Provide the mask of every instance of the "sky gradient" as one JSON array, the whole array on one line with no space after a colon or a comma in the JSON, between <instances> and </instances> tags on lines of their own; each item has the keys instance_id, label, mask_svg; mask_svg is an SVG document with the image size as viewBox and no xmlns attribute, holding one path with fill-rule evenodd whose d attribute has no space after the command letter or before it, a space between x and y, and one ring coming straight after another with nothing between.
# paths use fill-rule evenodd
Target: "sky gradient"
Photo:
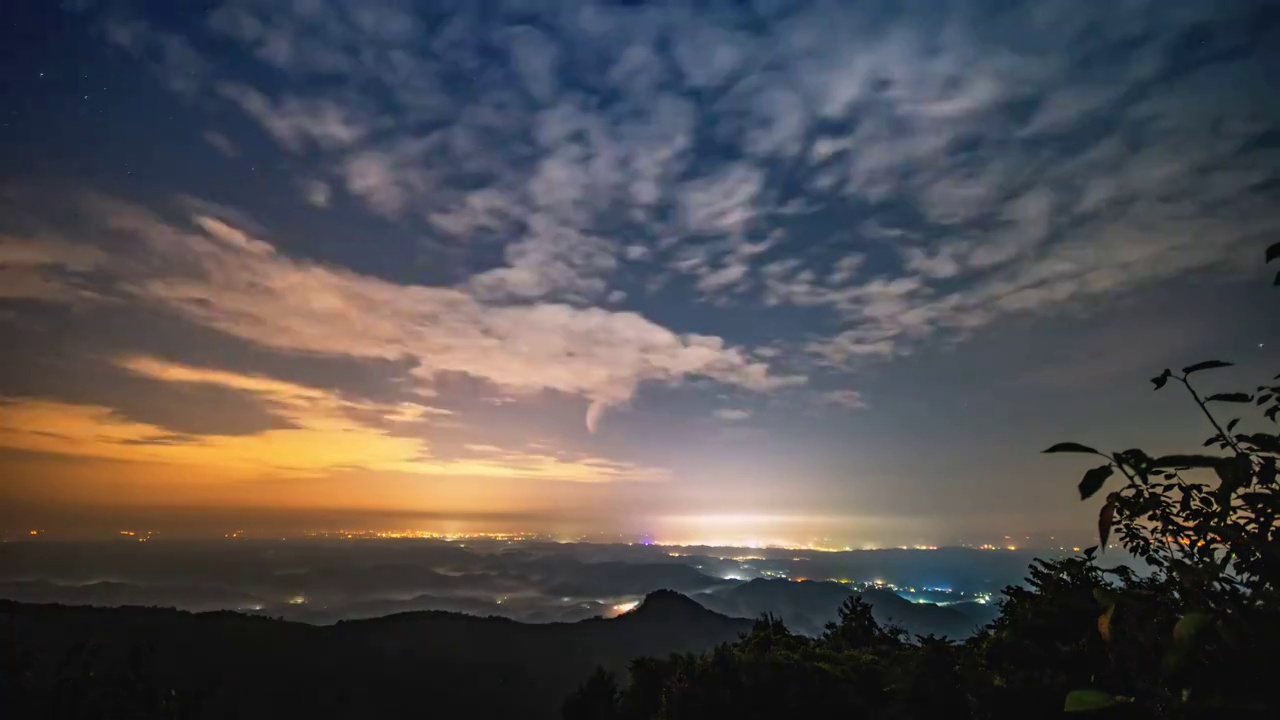
<instances>
[{"instance_id":1,"label":"sky gradient","mask_svg":"<svg viewBox=\"0 0 1280 720\"><path fill-rule=\"evenodd\" d=\"M783 2L687 3L279 1L149 3L19 2L0 31L0 471L0 526L71 530L147 524L173 533L333 526L646 533L665 540L828 540L853 546L982 542L1034 533L1088 538L1095 506L1076 501L1077 465L1036 453L1060 439L1169 452L1197 447L1208 430L1174 393L1151 395L1148 376L1214 356L1240 365L1208 381L1247 388L1276 371L1276 296L1260 259L1280 228L1280 13L1273 2Z\"/></svg>"}]
</instances>

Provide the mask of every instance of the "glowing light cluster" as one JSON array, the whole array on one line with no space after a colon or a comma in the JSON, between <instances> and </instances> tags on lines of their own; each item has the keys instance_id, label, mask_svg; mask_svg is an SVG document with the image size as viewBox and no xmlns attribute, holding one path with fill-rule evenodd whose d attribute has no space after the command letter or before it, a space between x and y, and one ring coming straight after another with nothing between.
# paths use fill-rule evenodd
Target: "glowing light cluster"
<instances>
[{"instance_id":1,"label":"glowing light cluster","mask_svg":"<svg viewBox=\"0 0 1280 720\"><path fill-rule=\"evenodd\" d=\"M442 540L447 542L477 540L486 540L512 542L519 542L537 540L551 540L549 536L526 532L464 532L452 533L417 530L364 530L341 529L334 531L314 531L306 533L307 537L326 539L417 539Z\"/></svg>"},{"instance_id":2,"label":"glowing light cluster","mask_svg":"<svg viewBox=\"0 0 1280 720\"><path fill-rule=\"evenodd\" d=\"M803 550L817 552L848 552L853 549L848 546L840 547L820 545L816 543L798 544L787 540L733 539L690 539L688 540L654 541L650 544L663 547L675 547L686 548L703 547L726 548L740 548L754 550L785 550L794 551Z\"/></svg>"},{"instance_id":3,"label":"glowing light cluster","mask_svg":"<svg viewBox=\"0 0 1280 720\"><path fill-rule=\"evenodd\" d=\"M633 601L616 604L611 607L612 615L622 615L635 609L639 605L639 601Z\"/></svg>"}]
</instances>

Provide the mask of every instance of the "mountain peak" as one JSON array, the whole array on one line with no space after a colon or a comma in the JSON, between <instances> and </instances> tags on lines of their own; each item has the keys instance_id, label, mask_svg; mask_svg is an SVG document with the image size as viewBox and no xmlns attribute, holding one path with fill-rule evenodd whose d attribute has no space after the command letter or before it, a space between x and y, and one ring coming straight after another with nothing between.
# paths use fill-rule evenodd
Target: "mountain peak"
<instances>
[{"instance_id":1,"label":"mountain peak","mask_svg":"<svg viewBox=\"0 0 1280 720\"><path fill-rule=\"evenodd\" d=\"M680 615L705 614L711 612L694 600L678 592L667 589L660 589L647 594L638 606L628 614L637 615L661 615L665 616Z\"/></svg>"}]
</instances>

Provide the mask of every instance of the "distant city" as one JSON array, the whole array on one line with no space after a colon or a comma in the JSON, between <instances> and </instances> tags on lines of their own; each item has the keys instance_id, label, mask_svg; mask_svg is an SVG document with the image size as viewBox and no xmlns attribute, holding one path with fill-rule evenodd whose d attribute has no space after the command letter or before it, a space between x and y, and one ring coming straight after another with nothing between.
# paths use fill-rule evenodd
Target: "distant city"
<instances>
[{"instance_id":1,"label":"distant city","mask_svg":"<svg viewBox=\"0 0 1280 720\"><path fill-rule=\"evenodd\" d=\"M638 545L677 548L735 548L757 550L809 551L826 553L881 550L910 550L929 551L944 548L963 548L990 551L1042 550L1062 552L1080 552L1084 549L1078 545L1065 545L1052 535L1044 538L1003 536L999 541L976 543L893 545L864 544L856 546L839 544L827 538L814 539L803 544L784 540L656 539L645 535L605 534L601 533L569 535L517 531L505 532L443 532L409 529L387 530L351 529L315 530L292 535L232 529L223 533L221 538L231 540L288 540L292 539L331 540L393 540L404 539L437 540L464 545L469 541L584 543ZM41 529L32 529L25 531L0 531L0 541L90 539L78 534L62 534ZM159 539L163 533L152 530L120 530L115 536L104 534L93 539L105 540L114 537L142 542ZM679 557L690 554L672 551L668 556Z\"/></svg>"},{"instance_id":2,"label":"distant city","mask_svg":"<svg viewBox=\"0 0 1280 720\"><path fill-rule=\"evenodd\" d=\"M334 585L329 577L318 588L306 569L289 571L297 582L267 582L265 586L242 587L217 575L192 577L192 587L176 590L171 582L155 601L195 609L220 608L322 621L416 609L443 608L478 614L498 614L520 619L571 619L593 615L615 616L632 610L646 592L670 586L695 595L754 581L816 582L846 587L849 594L889 592L915 604L964 607L993 603L1002 587L1021 582L1029 559L1079 553L1081 546L1052 545L1057 539L1003 536L996 542L946 546L927 544L886 547L844 547L821 537L807 543L765 542L746 544L602 534L569 536L530 532L439 532L416 529L379 530L346 528L277 535L234 528L208 540L169 538L154 529L123 529L89 543L38 528L0 536L11 547L30 546L33 560L28 571L6 574L11 597L73 601L82 595L95 602L105 602L86 588L101 582L140 584L123 595L150 603L155 587L145 568L154 558L217 555L221 546L234 557L266 558L280 556L273 548L286 544L306 568L330 568L341 565L360 579ZM71 577L41 570L47 559L34 548L87 547L87 554L106 554L120 567L117 572ZM421 584L393 576L382 591L363 574L391 565L429 574ZM582 571L582 578L547 583L544 570L528 571L522 563L529 558ZM159 557L149 551L134 559L109 549L142 542L171 548ZM599 563L616 563L633 578L597 582L592 573ZM493 582L492 563L507 567L511 558L520 558L511 571L510 582ZM337 544L361 543L360 554L335 558ZM53 583L30 596L33 581ZM366 590L350 591L351 582ZM222 596L232 588L234 599Z\"/></svg>"}]
</instances>

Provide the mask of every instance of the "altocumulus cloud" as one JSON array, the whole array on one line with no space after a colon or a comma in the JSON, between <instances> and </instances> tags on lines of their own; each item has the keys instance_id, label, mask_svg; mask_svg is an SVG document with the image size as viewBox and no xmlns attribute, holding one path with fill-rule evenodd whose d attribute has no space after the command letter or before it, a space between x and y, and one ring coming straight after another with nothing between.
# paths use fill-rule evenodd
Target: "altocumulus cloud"
<instances>
[{"instance_id":1,"label":"altocumulus cloud","mask_svg":"<svg viewBox=\"0 0 1280 720\"><path fill-rule=\"evenodd\" d=\"M482 298L595 303L608 295L611 280L645 257L651 289L690 275L703 301L795 306L835 318L841 329L803 347L837 372L904 352L939 334L962 336L1004 317L1090 302L1205 268L1236 265L1244 247L1280 227L1276 212L1259 191L1280 167L1274 145L1261 144L1279 110L1255 58L1268 36L1249 30L1264 3L1157 2L755 3L694 10L679 3L502 5L491 12L410 9L404 2L312 3L302 6L234 0L211 12L205 31L241 44L251 56L298 81L290 93L270 98L247 77L218 81L222 93L290 152L314 144L333 182L380 214L415 218L440 235L504 246L503 263L477 273L471 287ZM799 232L796 220L822 209L844 229L831 238ZM531 312L546 324L583 316L557 305ZM868 246L879 250L873 263L850 253ZM744 254L741 249L768 239L770 252ZM339 94L318 81L347 80ZM589 393L610 402L629 393Z\"/></svg>"},{"instance_id":2,"label":"altocumulus cloud","mask_svg":"<svg viewBox=\"0 0 1280 720\"><path fill-rule=\"evenodd\" d=\"M1251 263L1258 243L1280 230L1280 214L1269 196L1280 164L1273 133L1280 108L1262 49L1279 41L1264 2L969 2L747 3L693 9L682 3L500 3L477 5L227 0L188 28L164 27L120 17L109 21L108 39L149 63L183 97L199 90L253 124L304 170L296 180L315 206L347 200L466 254L466 278L450 287L400 284L284 254L241 225L195 232L123 203L98 208L118 230L141 239L160 262L122 271L130 297L272 348L367 358L414 358L424 388L445 372L464 372L517 393L548 389L584 398L589 427L647 382L670 383L698 377L762 392L801 382L793 370L772 370L732 338L674 331L637 312L683 299L712 308L782 309L815 321L779 342L774 367L815 367L839 381L865 364L904 355L933 340L962 338L1011 316L1089 306L1190 273ZM20 266L24 278L66 280L87 266L55 260ZM211 64L199 52L214 41L241 49L245 62ZM860 407L862 396L847 390L825 397L840 407Z\"/></svg>"}]
</instances>

